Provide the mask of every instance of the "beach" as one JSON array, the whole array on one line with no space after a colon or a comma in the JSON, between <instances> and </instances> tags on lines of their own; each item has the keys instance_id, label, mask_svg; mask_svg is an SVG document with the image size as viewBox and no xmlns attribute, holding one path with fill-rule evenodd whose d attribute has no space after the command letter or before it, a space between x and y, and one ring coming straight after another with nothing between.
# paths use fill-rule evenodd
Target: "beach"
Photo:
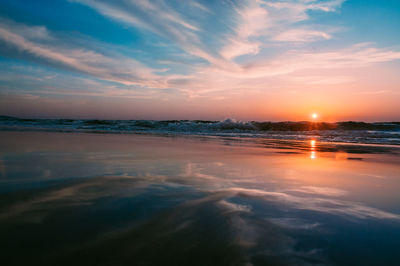
<instances>
[{"instance_id":1,"label":"beach","mask_svg":"<svg viewBox=\"0 0 400 266\"><path fill-rule=\"evenodd\" d=\"M400 227L400 147L395 145L340 143L327 143L316 140L282 140L212 136L176 136L141 134L108 134L52 132L11 132L2 131L0 135L0 226L2 261L7 265L232 265L393 265L399 261Z\"/></svg>"}]
</instances>

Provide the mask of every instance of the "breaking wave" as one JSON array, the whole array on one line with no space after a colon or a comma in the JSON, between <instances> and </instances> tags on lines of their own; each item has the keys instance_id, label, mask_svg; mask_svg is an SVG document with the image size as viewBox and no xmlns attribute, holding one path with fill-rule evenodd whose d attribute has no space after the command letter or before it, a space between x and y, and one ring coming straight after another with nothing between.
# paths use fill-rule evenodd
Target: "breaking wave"
<instances>
[{"instance_id":1,"label":"breaking wave","mask_svg":"<svg viewBox=\"0 0 400 266\"><path fill-rule=\"evenodd\" d=\"M400 122L387 122L375 123L355 122L351 121L334 123L318 122L261 122L251 121L247 122L228 119L221 121L189 120L89 120L67 119L27 119L5 116L0 116L0 130L21 130L77 132L118 133L149 133L183 135L198 135L240 137L270 138L275 139L294 139L303 140L315 138L321 141L336 142L367 143L392 144L400 145Z\"/></svg>"}]
</instances>

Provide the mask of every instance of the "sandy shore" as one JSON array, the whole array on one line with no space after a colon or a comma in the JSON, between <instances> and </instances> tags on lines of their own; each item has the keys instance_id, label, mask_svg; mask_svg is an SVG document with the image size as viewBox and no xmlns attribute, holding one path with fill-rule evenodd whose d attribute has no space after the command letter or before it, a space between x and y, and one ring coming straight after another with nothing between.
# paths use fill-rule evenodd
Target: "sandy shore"
<instances>
[{"instance_id":1,"label":"sandy shore","mask_svg":"<svg viewBox=\"0 0 400 266\"><path fill-rule=\"evenodd\" d=\"M128 135L32 132L0 132L0 231L3 260L6 265L45 264L50 265L232 265L292 265L314 264L391 265L400 259L397 250L400 243L400 162L399 148L394 146L330 144L313 141L285 141L257 140L247 141L225 138L167 137Z\"/></svg>"}]
</instances>

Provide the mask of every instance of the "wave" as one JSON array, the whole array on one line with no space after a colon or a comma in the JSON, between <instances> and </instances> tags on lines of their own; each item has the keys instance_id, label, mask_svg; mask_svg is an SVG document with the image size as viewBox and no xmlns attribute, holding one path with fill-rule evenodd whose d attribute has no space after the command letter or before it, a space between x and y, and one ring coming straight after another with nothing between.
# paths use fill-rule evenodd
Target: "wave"
<instances>
[{"instance_id":1,"label":"wave","mask_svg":"<svg viewBox=\"0 0 400 266\"><path fill-rule=\"evenodd\" d=\"M228 119L221 121L189 120L90 120L68 119L26 119L7 116L0 116L0 130L39 130L54 131L112 133L156 133L198 135L226 136L237 137L249 137L281 139L305 139L316 138L322 141L395 144L400 146L400 122L385 122L375 123L355 122L351 121L334 123L320 122L310 122L306 121L298 122L275 122L237 121L233 119Z\"/></svg>"}]
</instances>

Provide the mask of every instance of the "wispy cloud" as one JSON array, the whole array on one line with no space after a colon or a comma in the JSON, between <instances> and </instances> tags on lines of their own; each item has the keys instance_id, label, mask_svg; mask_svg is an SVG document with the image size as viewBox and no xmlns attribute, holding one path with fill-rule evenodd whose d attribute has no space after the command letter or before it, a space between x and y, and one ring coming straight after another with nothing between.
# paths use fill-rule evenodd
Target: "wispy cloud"
<instances>
[{"instance_id":1,"label":"wispy cloud","mask_svg":"<svg viewBox=\"0 0 400 266\"><path fill-rule=\"evenodd\" d=\"M236 27L234 31L234 35L229 36L227 45L222 49L221 54L226 58L231 59L242 55L251 54L257 54L261 51L262 46L274 41L295 42L307 42L322 39L330 39L332 35L320 30L302 28L296 25L297 22L304 21L309 19L308 10L320 10L326 12L333 12L338 8L343 1L329 1L322 3L314 1L273 2L257 0L248 0L242 7L236 9Z\"/></svg>"},{"instance_id":2,"label":"wispy cloud","mask_svg":"<svg viewBox=\"0 0 400 266\"><path fill-rule=\"evenodd\" d=\"M390 49L382 49L371 46L371 44L361 43L348 48L321 52L294 50L290 50L272 60L254 62L244 67L244 75L254 76L277 75L289 74L299 70L310 69L327 69L348 68L365 67L375 63L387 62L400 59L400 52L394 51Z\"/></svg>"},{"instance_id":3,"label":"wispy cloud","mask_svg":"<svg viewBox=\"0 0 400 266\"><path fill-rule=\"evenodd\" d=\"M153 73L157 70L146 67L136 60L123 57L115 58L111 57L83 47L71 47L65 45L63 39L59 39L53 36L43 27L30 27L13 23L0 23L0 40L15 49L20 53L25 54L26 60L30 58L43 61L48 64L87 74L105 80L112 81L127 85L135 85L153 87L162 87L158 77Z\"/></svg>"},{"instance_id":4,"label":"wispy cloud","mask_svg":"<svg viewBox=\"0 0 400 266\"><path fill-rule=\"evenodd\" d=\"M320 40L327 40L332 38L333 37L329 34L325 32L321 31L304 29L293 29L285 32L283 32L273 37L272 40L276 41L287 42L306 42Z\"/></svg>"},{"instance_id":5,"label":"wispy cloud","mask_svg":"<svg viewBox=\"0 0 400 266\"><path fill-rule=\"evenodd\" d=\"M261 35L263 30L267 29L269 24L268 17L268 13L266 9L261 6L261 1L249 1L248 4L241 8L236 8L236 17L235 19L236 27L232 36L229 36L227 44L223 47L221 53L224 57L228 59L232 59L238 56L248 54L255 54L259 53L261 42L257 40L250 41L250 38L257 37Z\"/></svg>"},{"instance_id":6,"label":"wispy cloud","mask_svg":"<svg viewBox=\"0 0 400 266\"><path fill-rule=\"evenodd\" d=\"M351 76L347 75L345 69L349 70L359 68L367 67L376 63L387 62L400 59L400 53L389 49L381 49L370 46L372 45L358 44L348 48L322 52L316 52L292 50L278 56L272 59L264 60L260 59L257 61L241 65L236 69L224 70L211 66L201 68L197 71L197 75L184 78L186 87L190 87L189 95L196 95L207 94L218 91L223 91L233 93L237 90L241 90L264 89L268 86L272 86L277 82L281 84L286 84L291 81L296 83L313 85L318 84L338 84L352 82L356 80ZM335 71L335 75L329 72L325 75L300 75L301 71L319 71L323 70L330 71Z\"/></svg>"},{"instance_id":7,"label":"wispy cloud","mask_svg":"<svg viewBox=\"0 0 400 266\"><path fill-rule=\"evenodd\" d=\"M162 1L151 2L146 0L136 1L115 1L77 0L73 0L93 8L103 15L112 19L133 27L149 31L158 35L171 42L191 55L201 58L211 63L223 67L230 64L217 54L213 53L211 49L204 44L201 40L198 33L201 29L197 26L193 22L183 18L181 14L178 12L166 2ZM202 6L197 3L197 7ZM207 10L204 6L203 10Z\"/></svg>"},{"instance_id":8,"label":"wispy cloud","mask_svg":"<svg viewBox=\"0 0 400 266\"><path fill-rule=\"evenodd\" d=\"M196 1L190 1L189 4L198 9L205 12L209 13L213 13L208 7Z\"/></svg>"},{"instance_id":9,"label":"wispy cloud","mask_svg":"<svg viewBox=\"0 0 400 266\"><path fill-rule=\"evenodd\" d=\"M308 18L307 11L310 10L317 10L327 12L332 12L337 10L346 0L329 0L325 1L315 0L295 0L293 1L266 1L265 3L269 6L279 10L284 10L293 16L288 18L297 21L303 20Z\"/></svg>"}]
</instances>

